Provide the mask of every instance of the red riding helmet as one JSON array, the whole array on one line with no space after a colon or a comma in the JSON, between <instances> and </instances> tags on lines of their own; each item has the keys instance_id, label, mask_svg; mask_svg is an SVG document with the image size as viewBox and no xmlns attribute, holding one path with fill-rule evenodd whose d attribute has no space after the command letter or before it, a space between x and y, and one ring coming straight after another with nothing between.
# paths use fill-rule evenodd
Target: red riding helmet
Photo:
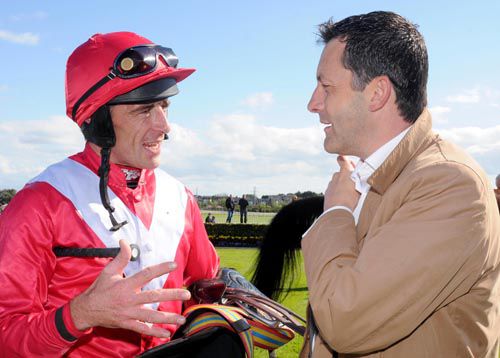
<instances>
[{"instance_id":1,"label":"red riding helmet","mask_svg":"<svg viewBox=\"0 0 500 358\"><path fill-rule=\"evenodd\" d=\"M65 83L66 105L67 115L80 126L99 108L108 103L142 103L162 99L177 93L176 83L181 81L193 73L194 69L177 68L177 58L171 49L155 45L150 40L131 32L116 32L105 34L96 34L91 37L71 54L67 62ZM142 91L133 91L145 86L149 86Z\"/></svg>"}]
</instances>

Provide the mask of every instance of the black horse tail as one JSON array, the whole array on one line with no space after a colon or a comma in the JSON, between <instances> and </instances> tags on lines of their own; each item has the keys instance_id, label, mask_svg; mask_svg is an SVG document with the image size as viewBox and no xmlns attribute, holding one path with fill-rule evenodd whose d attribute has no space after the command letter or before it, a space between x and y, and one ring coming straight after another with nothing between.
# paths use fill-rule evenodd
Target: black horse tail
<instances>
[{"instance_id":1,"label":"black horse tail","mask_svg":"<svg viewBox=\"0 0 500 358\"><path fill-rule=\"evenodd\" d=\"M280 297L282 293L289 290L296 276L297 270L298 253L302 236L315 220L323 211L323 204L324 200L323 196L317 196L294 201L284 207L275 215L270 224L264 237L256 263L256 268L253 276L251 280L257 288L267 296L277 301Z\"/></svg>"}]
</instances>

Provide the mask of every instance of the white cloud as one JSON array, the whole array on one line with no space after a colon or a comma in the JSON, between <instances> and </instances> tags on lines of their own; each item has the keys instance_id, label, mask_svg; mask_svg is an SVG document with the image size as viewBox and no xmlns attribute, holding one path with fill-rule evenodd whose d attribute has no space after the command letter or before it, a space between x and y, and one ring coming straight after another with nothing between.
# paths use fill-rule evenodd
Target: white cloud
<instances>
[{"instance_id":1,"label":"white cloud","mask_svg":"<svg viewBox=\"0 0 500 358\"><path fill-rule=\"evenodd\" d=\"M477 103L479 102L481 97L480 94L480 90L477 88L471 90L467 90L462 93L457 94L448 96L447 95L446 99L448 102L457 103Z\"/></svg>"},{"instance_id":2,"label":"white cloud","mask_svg":"<svg viewBox=\"0 0 500 358\"><path fill-rule=\"evenodd\" d=\"M259 124L254 116L238 114L239 115L216 116L210 120L201 134L178 126L173 126L171 138L166 144L162 162L164 168L200 194L227 193L252 193L255 186L259 195L266 194L312 190L322 192L336 166L335 157L324 153L322 146L323 136L322 128L318 126L294 129L272 127Z\"/></svg>"},{"instance_id":3,"label":"white cloud","mask_svg":"<svg viewBox=\"0 0 500 358\"><path fill-rule=\"evenodd\" d=\"M486 88L484 91L485 98L491 106L495 107L499 107L500 105L500 90L496 89Z\"/></svg>"},{"instance_id":4,"label":"white cloud","mask_svg":"<svg viewBox=\"0 0 500 358\"><path fill-rule=\"evenodd\" d=\"M0 30L0 40L3 40L14 43L30 45L34 45L38 44L39 40L39 35L31 33L32 32L19 33L15 33L8 31L4 30Z\"/></svg>"},{"instance_id":5,"label":"white cloud","mask_svg":"<svg viewBox=\"0 0 500 358\"><path fill-rule=\"evenodd\" d=\"M451 112L451 108L443 106L433 106L435 107L430 107L429 110L431 112L432 116L433 122L437 124L441 124L448 123L448 119L446 118L446 114L450 112Z\"/></svg>"},{"instance_id":6,"label":"white cloud","mask_svg":"<svg viewBox=\"0 0 500 358\"><path fill-rule=\"evenodd\" d=\"M15 172L11 166L11 164L9 160L5 157L2 155L0 155L0 173L9 174L15 174Z\"/></svg>"},{"instance_id":7,"label":"white cloud","mask_svg":"<svg viewBox=\"0 0 500 358\"><path fill-rule=\"evenodd\" d=\"M247 115L214 116L202 131L196 131L173 123L169 140L163 144L162 167L187 185L194 191L198 190L200 194L227 193L252 193L255 186L259 195L310 190L323 191L332 173L337 168L335 157L327 154L322 149L323 133L320 125L295 129L271 127L260 124L255 117ZM81 150L84 144L83 138L77 126L64 116L56 116L43 120L1 122L0 127L0 187L22 188L23 184L49 165Z\"/></svg>"},{"instance_id":8,"label":"white cloud","mask_svg":"<svg viewBox=\"0 0 500 358\"><path fill-rule=\"evenodd\" d=\"M255 108L256 107L263 107L271 105L274 101L273 94L270 92L259 92L261 93L256 93L251 95L244 99L241 103L244 105Z\"/></svg>"},{"instance_id":9,"label":"white cloud","mask_svg":"<svg viewBox=\"0 0 500 358\"><path fill-rule=\"evenodd\" d=\"M452 103L471 105L479 103L488 105L494 107L500 107L500 89L487 86L481 85L468 90L462 90L457 93L450 95L446 97L446 101Z\"/></svg>"},{"instance_id":10,"label":"white cloud","mask_svg":"<svg viewBox=\"0 0 500 358\"><path fill-rule=\"evenodd\" d=\"M177 126L173 127L172 141L168 143L163 158L164 168L200 194L229 193L237 194L252 193L255 186L258 195L311 190L318 192L323 192L331 175L337 169L336 156L325 153L322 144L324 135L320 125L301 128L281 128L263 125L253 115L234 114L223 116L216 116L209 120L203 132L197 132ZM475 158L491 177L500 171L498 160L500 156L500 125L486 128L468 127L438 130L442 136L461 146ZM435 116L449 113L451 109L447 107L434 107L433 112Z\"/></svg>"},{"instance_id":11,"label":"white cloud","mask_svg":"<svg viewBox=\"0 0 500 358\"><path fill-rule=\"evenodd\" d=\"M14 121L0 123L0 159L0 181L3 187L7 187L9 183L11 187L20 188L24 183L48 165L76 152L83 147L83 138L77 126L64 116L55 116L44 120Z\"/></svg>"},{"instance_id":12,"label":"white cloud","mask_svg":"<svg viewBox=\"0 0 500 358\"><path fill-rule=\"evenodd\" d=\"M442 136L454 142L468 150L472 148L481 148L480 152L488 151L488 148L496 145L500 145L500 125L486 128L474 127L466 127L447 129L441 129L437 130Z\"/></svg>"},{"instance_id":13,"label":"white cloud","mask_svg":"<svg viewBox=\"0 0 500 358\"><path fill-rule=\"evenodd\" d=\"M445 138L453 142L463 148L474 157L490 176L497 175L500 171L499 159L500 157L500 125L484 128L476 127L465 127L446 129L441 129L437 130L443 138Z\"/></svg>"},{"instance_id":14,"label":"white cloud","mask_svg":"<svg viewBox=\"0 0 500 358\"><path fill-rule=\"evenodd\" d=\"M12 15L8 18L13 22L27 21L38 20L44 20L48 17L48 13L47 13L43 11L34 11L36 12L27 13L23 13Z\"/></svg>"},{"instance_id":15,"label":"white cloud","mask_svg":"<svg viewBox=\"0 0 500 358\"><path fill-rule=\"evenodd\" d=\"M189 187L200 194L231 193L235 194L252 193L255 187L258 195L293 192L309 190L323 192L333 172L337 170L336 156L325 153L323 149L324 135L320 124L301 128L280 128L261 124L253 115L234 114L222 116L215 116L207 121L203 129L195 130L173 123L170 138L163 146L162 167ZM64 116L56 116L43 120L1 122L0 127L0 182L3 188L12 187L17 189L48 165L81 150L84 142L78 127ZM485 128L467 127L437 130L441 135L466 149L483 167L492 178L499 173L500 143L500 125ZM446 109L438 109L433 113L448 113Z\"/></svg>"},{"instance_id":16,"label":"white cloud","mask_svg":"<svg viewBox=\"0 0 500 358\"><path fill-rule=\"evenodd\" d=\"M434 115L438 114L449 113L451 110L451 108L443 106L433 106L435 107L430 107L429 109L432 113Z\"/></svg>"}]
</instances>

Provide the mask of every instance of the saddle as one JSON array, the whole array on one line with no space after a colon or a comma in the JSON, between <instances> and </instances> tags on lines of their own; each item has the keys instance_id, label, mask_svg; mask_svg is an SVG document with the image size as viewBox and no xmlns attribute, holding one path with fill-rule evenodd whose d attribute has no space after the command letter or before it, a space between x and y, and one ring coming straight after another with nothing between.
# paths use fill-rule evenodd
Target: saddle
<instances>
[{"instance_id":1,"label":"saddle","mask_svg":"<svg viewBox=\"0 0 500 358\"><path fill-rule=\"evenodd\" d=\"M305 331L305 320L301 317L278 303L268 298L234 269L224 268L219 272L218 278L201 280L194 283L188 288L192 295L191 306L185 309L183 314L186 318L186 323L177 330L170 342L156 347L141 354L140 358L165 357L183 358L188 357L242 357L253 358L253 351L255 346L265 349L271 352L293 339L296 333L303 336Z\"/></svg>"}]
</instances>

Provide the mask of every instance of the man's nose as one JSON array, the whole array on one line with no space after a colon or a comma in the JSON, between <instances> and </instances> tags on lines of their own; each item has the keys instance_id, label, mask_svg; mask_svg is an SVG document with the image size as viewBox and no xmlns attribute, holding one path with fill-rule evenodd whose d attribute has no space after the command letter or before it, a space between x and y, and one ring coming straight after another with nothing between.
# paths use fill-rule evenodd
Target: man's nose
<instances>
[{"instance_id":1,"label":"man's nose","mask_svg":"<svg viewBox=\"0 0 500 358\"><path fill-rule=\"evenodd\" d=\"M168 121L168 117L167 110L161 107L162 106L157 106L155 109L153 127L156 130L162 131L162 132L166 133L170 132L170 126Z\"/></svg>"},{"instance_id":2,"label":"man's nose","mask_svg":"<svg viewBox=\"0 0 500 358\"><path fill-rule=\"evenodd\" d=\"M314 113L318 113L323 109L324 103L324 96L321 92L319 88L319 86L317 86L314 91L308 104L307 108L310 112Z\"/></svg>"}]
</instances>

